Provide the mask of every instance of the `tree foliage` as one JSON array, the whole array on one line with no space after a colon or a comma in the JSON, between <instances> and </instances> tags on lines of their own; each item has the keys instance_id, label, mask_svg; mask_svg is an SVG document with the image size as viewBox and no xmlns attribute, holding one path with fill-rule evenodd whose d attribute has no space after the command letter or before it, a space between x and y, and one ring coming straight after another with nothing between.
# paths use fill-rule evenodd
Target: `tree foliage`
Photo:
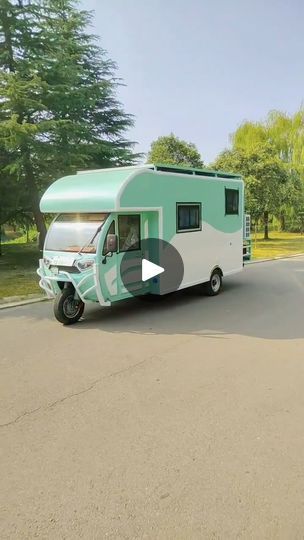
<instances>
[{"instance_id":1,"label":"tree foliage","mask_svg":"<svg viewBox=\"0 0 304 540\"><path fill-rule=\"evenodd\" d=\"M275 149L270 145L266 143L260 143L246 149L238 148L231 150L227 150L221 153L214 164L214 169L243 174L246 187L246 210L256 218L263 218L264 224L264 234L266 240L268 237L269 214L277 214L279 210L286 201L286 194L294 189L294 185L285 165L276 154Z\"/></svg>"},{"instance_id":2,"label":"tree foliage","mask_svg":"<svg viewBox=\"0 0 304 540\"><path fill-rule=\"evenodd\" d=\"M278 157L292 168L302 174L304 173L304 109L301 109L293 115L288 115L279 111L271 111L268 116L265 122L244 122L236 131L232 137L233 148L248 150L253 148L258 144L267 143L271 144Z\"/></svg>"},{"instance_id":3,"label":"tree foliage","mask_svg":"<svg viewBox=\"0 0 304 540\"><path fill-rule=\"evenodd\" d=\"M79 10L74 0L2 0L0 11L0 152L5 158L1 163L1 187L0 200L6 201L8 195L4 194L8 186L22 205L29 206L34 214L37 227L42 237L45 233L45 225L39 209L40 194L56 177L86 167L105 167L132 164L137 157L133 153L133 144L125 138L126 131L133 123L133 118L124 112L116 97L116 91L119 80L115 77L116 66L107 56L104 50L99 47L95 38L86 31L92 17L87 11Z\"/></svg>"},{"instance_id":4,"label":"tree foliage","mask_svg":"<svg viewBox=\"0 0 304 540\"><path fill-rule=\"evenodd\" d=\"M296 114L290 116L278 111L271 111L265 122L244 122L231 137L232 143L232 151L223 152L216 161L215 166L232 167L245 175L247 191L247 204L251 213L257 216L266 215L262 209L263 204L269 213L277 217L280 221L282 230L286 228L286 217L296 217L304 206L304 110L300 109ZM272 175L267 174L266 167L268 171L271 163ZM259 174L265 170L265 174ZM282 182L284 175L286 179ZM256 166L259 160L259 167Z\"/></svg>"},{"instance_id":5,"label":"tree foliage","mask_svg":"<svg viewBox=\"0 0 304 540\"><path fill-rule=\"evenodd\" d=\"M203 167L203 162L199 153L195 145L180 139L172 133L167 136L162 136L153 142L152 142L150 151L148 155L148 162L155 163L159 163L169 165L179 165L191 167Z\"/></svg>"}]
</instances>

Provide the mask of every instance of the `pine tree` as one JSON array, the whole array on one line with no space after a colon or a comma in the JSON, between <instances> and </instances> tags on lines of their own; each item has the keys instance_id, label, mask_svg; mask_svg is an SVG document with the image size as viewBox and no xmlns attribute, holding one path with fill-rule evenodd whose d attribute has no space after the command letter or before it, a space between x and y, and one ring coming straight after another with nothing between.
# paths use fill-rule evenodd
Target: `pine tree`
<instances>
[{"instance_id":1,"label":"pine tree","mask_svg":"<svg viewBox=\"0 0 304 540\"><path fill-rule=\"evenodd\" d=\"M138 158L133 153L134 144L125 138L126 131L133 123L132 117L124 112L116 97L116 89L120 81L115 77L116 65L108 59L105 51L98 46L96 38L86 31L91 20L91 13L77 9L77 2L70 0L0 0L0 145L5 151L7 158L0 166L7 171L7 182L18 180L18 189L26 193L42 243L46 232L43 217L39 209L40 194L48 184L61 175L86 167L106 167L133 163Z\"/></svg>"}]
</instances>

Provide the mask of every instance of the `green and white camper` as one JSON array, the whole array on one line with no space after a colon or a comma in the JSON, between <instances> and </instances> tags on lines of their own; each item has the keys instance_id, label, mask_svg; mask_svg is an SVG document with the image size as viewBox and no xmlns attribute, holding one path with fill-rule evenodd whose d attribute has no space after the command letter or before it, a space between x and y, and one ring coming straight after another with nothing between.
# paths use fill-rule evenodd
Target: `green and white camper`
<instances>
[{"instance_id":1,"label":"green and white camper","mask_svg":"<svg viewBox=\"0 0 304 540\"><path fill-rule=\"evenodd\" d=\"M215 171L149 164L140 166L87 171L59 179L48 188L41 200L40 207L43 213L57 214L47 233L43 255L39 265L40 285L50 297L55 298L55 316L63 324L75 323L82 315L85 302L97 302L102 306L109 306L114 302L139 294L163 294L171 291L161 289L153 279L127 287L121 271L121 264L126 252L135 257L151 260L151 254L141 252L144 241L149 238L159 239L170 243L179 253L183 262L183 276L178 289L201 284L210 295L216 295L221 288L222 278L242 270L244 258L250 257L250 231L248 217L244 216L244 184L241 176ZM157 254L153 253L152 261L157 263Z\"/></svg>"}]
</instances>

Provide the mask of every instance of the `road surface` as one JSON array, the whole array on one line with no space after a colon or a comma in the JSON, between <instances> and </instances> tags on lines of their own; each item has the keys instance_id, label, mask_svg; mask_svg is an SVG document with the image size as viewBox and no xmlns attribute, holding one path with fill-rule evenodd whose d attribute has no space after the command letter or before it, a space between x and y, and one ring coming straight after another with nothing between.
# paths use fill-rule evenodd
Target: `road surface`
<instances>
[{"instance_id":1,"label":"road surface","mask_svg":"<svg viewBox=\"0 0 304 540\"><path fill-rule=\"evenodd\" d=\"M304 257L247 266L242 274L226 279L223 293L215 298L200 297L195 290L180 292L161 301L146 304L136 300L103 309L94 306L86 311L84 320L72 327L63 327L52 318L52 305L48 302L0 311L0 383L1 387L0 444L0 535L1 539L179 539L303 539L304 523Z\"/></svg>"}]
</instances>

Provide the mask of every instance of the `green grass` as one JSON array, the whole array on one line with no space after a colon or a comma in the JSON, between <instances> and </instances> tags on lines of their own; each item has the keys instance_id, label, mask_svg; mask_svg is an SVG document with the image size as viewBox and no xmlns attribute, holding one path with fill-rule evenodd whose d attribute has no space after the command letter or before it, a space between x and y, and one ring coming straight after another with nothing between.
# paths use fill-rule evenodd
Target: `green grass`
<instances>
[{"instance_id":1,"label":"green grass","mask_svg":"<svg viewBox=\"0 0 304 540\"><path fill-rule=\"evenodd\" d=\"M22 236L19 236L9 241L10 244L26 244L27 242L27 236L25 232ZM37 242L37 233L36 229L30 229L28 233L28 235L29 243L33 243Z\"/></svg>"},{"instance_id":2,"label":"green grass","mask_svg":"<svg viewBox=\"0 0 304 540\"><path fill-rule=\"evenodd\" d=\"M253 255L253 259L273 258L273 257L290 255L300 253L304 253L304 233L302 236L298 233L289 233L273 231L269 233L270 238L268 241L263 239L263 233L257 233L257 238L255 241L255 233L252 234Z\"/></svg>"},{"instance_id":3,"label":"green grass","mask_svg":"<svg viewBox=\"0 0 304 540\"><path fill-rule=\"evenodd\" d=\"M39 279L36 273L40 254L35 243L28 244L16 242L4 244L2 247L3 254L0 258L0 298L12 296L20 296L38 293L43 293L38 284ZM270 232L270 240L264 242L262 233L257 233L257 239L255 242L255 234L252 235L253 251L253 259L259 259L270 258L278 256L282 256L299 253L304 253L304 235L293 233Z\"/></svg>"},{"instance_id":4,"label":"green grass","mask_svg":"<svg viewBox=\"0 0 304 540\"><path fill-rule=\"evenodd\" d=\"M38 261L40 254L35 244L29 244L11 243L2 245L2 256L0 256L0 298L14 296L20 296L37 293L43 293L38 284L39 280L38 276L36 272L38 265Z\"/></svg>"}]
</instances>

